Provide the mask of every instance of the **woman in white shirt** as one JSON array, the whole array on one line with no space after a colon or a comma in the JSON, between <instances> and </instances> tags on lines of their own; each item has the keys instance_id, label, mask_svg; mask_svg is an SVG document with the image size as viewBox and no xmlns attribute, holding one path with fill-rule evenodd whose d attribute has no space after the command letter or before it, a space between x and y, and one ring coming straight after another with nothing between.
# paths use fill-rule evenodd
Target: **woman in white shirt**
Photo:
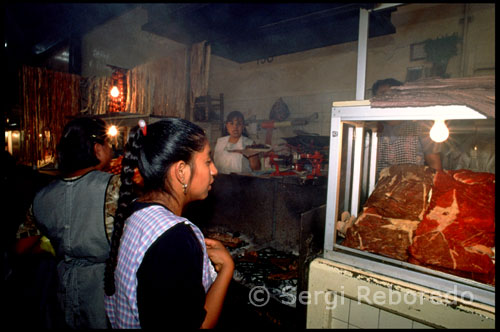
<instances>
[{"instance_id":1,"label":"woman in white shirt","mask_svg":"<svg viewBox=\"0 0 500 332\"><path fill-rule=\"evenodd\" d=\"M228 114L225 125L224 135L217 140L214 153L214 162L220 173L228 174L232 172L241 173L239 172L247 173L253 170L259 170L261 166L260 160L257 154L247 158L240 152L228 152L234 150L243 150L246 146L255 144L255 142L249 138L244 125L244 117L242 113L238 111L234 111Z\"/></svg>"}]
</instances>

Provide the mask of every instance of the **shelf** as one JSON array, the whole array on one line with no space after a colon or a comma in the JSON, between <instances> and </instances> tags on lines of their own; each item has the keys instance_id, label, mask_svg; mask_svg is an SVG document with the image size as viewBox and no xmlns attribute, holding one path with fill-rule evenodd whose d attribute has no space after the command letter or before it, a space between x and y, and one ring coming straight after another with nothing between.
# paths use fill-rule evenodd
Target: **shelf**
<instances>
[{"instance_id":1,"label":"shelf","mask_svg":"<svg viewBox=\"0 0 500 332\"><path fill-rule=\"evenodd\" d=\"M224 98L222 92L218 98L213 97L209 95L197 97L194 103L194 108L193 106L194 114L194 121L203 122L224 122Z\"/></svg>"}]
</instances>

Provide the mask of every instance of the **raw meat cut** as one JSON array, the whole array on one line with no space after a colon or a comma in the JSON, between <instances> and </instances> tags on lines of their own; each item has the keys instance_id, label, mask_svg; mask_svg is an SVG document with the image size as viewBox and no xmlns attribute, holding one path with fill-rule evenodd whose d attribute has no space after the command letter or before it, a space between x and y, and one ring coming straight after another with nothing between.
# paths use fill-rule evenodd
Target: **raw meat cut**
<instances>
[{"instance_id":1,"label":"raw meat cut","mask_svg":"<svg viewBox=\"0 0 500 332\"><path fill-rule=\"evenodd\" d=\"M458 276L494 285L495 281L495 175L491 173L477 172L466 170L451 170L435 172L426 166L398 165L384 169L374 191L365 204L362 213L347 231L342 245L382 255Z\"/></svg>"},{"instance_id":2,"label":"raw meat cut","mask_svg":"<svg viewBox=\"0 0 500 332\"><path fill-rule=\"evenodd\" d=\"M403 165L395 165L382 170L376 187L364 206L362 214L357 219L353 226L347 230L345 240L342 245L367 251L405 261L409 258L408 249L412 242L413 234L425 212L435 171L430 167L407 164Z\"/></svg>"},{"instance_id":3,"label":"raw meat cut","mask_svg":"<svg viewBox=\"0 0 500 332\"><path fill-rule=\"evenodd\" d=\"M373 207L379 215L385 217L412 220L421 220L426 209L428 200L428 194L431 188L435 171L431 167L407 164L402 165L396 165L383 169L380 174L376 187L366 202L364 207Z\"/></svg>"},{"instance_id":4,"label":"raw meat cut","mask_svg":"<svg viewBox=\"0 0 500 332\"><path fill-rule=\"evenodd\" d=\"M368 208L360 216L352 227L348 229L345 240L342 245L379 254L400 260L406 261L409 257L407 249L411 243L413 233L417 227L419 221L414 221L402 219L386 218L374 213L374 209Z\"/></svg>"},{"instance_id":5,"label":"raw meat cut","mask_svg":"<svg viewBox=\"0 0 500 332\"><path fill-rule=\"evenodd\" d=\"M421 266L429 268L435 270L465 278L474 280L483 283L488 284L495 285L495 269L493 269L487 273L480 273L474 272L464 271L449 269L435 265L431 265L425 264L419 261L410 255L408 262L412 264Z\"/></svg>"},{"instance_id":6,"label":"raw meat cut","mask_svg":"<svg viewBox=\"0 0 500 332\"><path fill-rule=\"evenodd\" d=\"M468 170L437 171L434 181L430 203L424 218L417 228L410 250L412 258L423 264L453 270L485 274L491 274L494 269L494 253L492 249L495 245L495 175L490 173L475 172Z\"/></svg>"}]
</instances>

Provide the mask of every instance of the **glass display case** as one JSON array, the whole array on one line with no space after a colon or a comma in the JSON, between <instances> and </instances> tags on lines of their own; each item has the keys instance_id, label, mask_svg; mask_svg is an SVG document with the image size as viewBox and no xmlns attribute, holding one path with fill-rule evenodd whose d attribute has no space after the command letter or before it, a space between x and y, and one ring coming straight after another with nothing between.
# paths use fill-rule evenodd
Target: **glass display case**
<instances>
[{"instance_id":1,"label":"glass display case","mask_svg":"<svg viewBox=\"0 0 500 332\"><path fill-rule=\"evenodd\" d=\"M324 258L375 273L376 275L389 276L405 282L431 288L469 298L476 302L495 307L495 299L494 274L492 283L463 274L451 273L446 269L438 269L428 265L416 263L410 259L396 259L397 255L369 249L369 245L361 243L356 246L346 246L343 237L339 236L340 222L346 222L344 215L351 216L351 226L365 213L366 205L377 186L377 170L378 122L383 121L426 121L432 123L439 119L445 120L450 132L450 137L447 142L448 146L455 144L463 137L470 139L473 135L487 133L494 138L494 120L470 107L462 105L442 105L418 107L372 107L369 101L335 102L332 109L326 218L325 225ZM474 170L472 161L459 163L448 154L442 153L444 170L455 170L462 168L477 171L473 174L489 174L476 167ZM411 245L418 221L413 226L406 223L404 227L414 227L408 232L409 240L405 245ZM428 187L424 199L427 209L430 203L433 192ZM375 238L377 230L373 229L367 231L366 239ZM494 172L494 141L488 147L493 159L492 167ZM473 157L474 151L478 154L478 144L470 147ZM388 225L381 231L390 233L392 225ZM484 150L485 146L479 145L479 151ZM438 196L438 190L434 188L434 195ZM386 193L385 200L392 200ZM494 244L492 262L494 267ZM388 250L398 251L393 246ZM432 172L431 181L436 180ZM364 240L359 233L360 242ZM493 181L494 188L494 174L491 174Z\"/></svg>"}]
</instances>

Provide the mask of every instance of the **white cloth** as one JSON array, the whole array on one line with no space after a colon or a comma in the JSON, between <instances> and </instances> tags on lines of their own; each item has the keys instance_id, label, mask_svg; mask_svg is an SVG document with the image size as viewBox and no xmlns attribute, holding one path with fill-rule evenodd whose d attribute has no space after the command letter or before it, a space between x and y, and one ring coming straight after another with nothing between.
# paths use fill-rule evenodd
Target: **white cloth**
<instances>
[{"instance_id":1,"label":"white cloth","mask_svg":"<svg viewBox=\"0 0 500 332\"><path fill-rule=\"evenodd\" d=\"M230 143L229 140L230 136L225 136L217 139L214 154L214 162L219 173L228 174L232 172L238 173L241 172L252 172L248 158L247 158L240 153L228 152L228 150L243 150L246 146L254 144L253 140L242 135L237 143Z\"/></svg>"}]
</instances>

